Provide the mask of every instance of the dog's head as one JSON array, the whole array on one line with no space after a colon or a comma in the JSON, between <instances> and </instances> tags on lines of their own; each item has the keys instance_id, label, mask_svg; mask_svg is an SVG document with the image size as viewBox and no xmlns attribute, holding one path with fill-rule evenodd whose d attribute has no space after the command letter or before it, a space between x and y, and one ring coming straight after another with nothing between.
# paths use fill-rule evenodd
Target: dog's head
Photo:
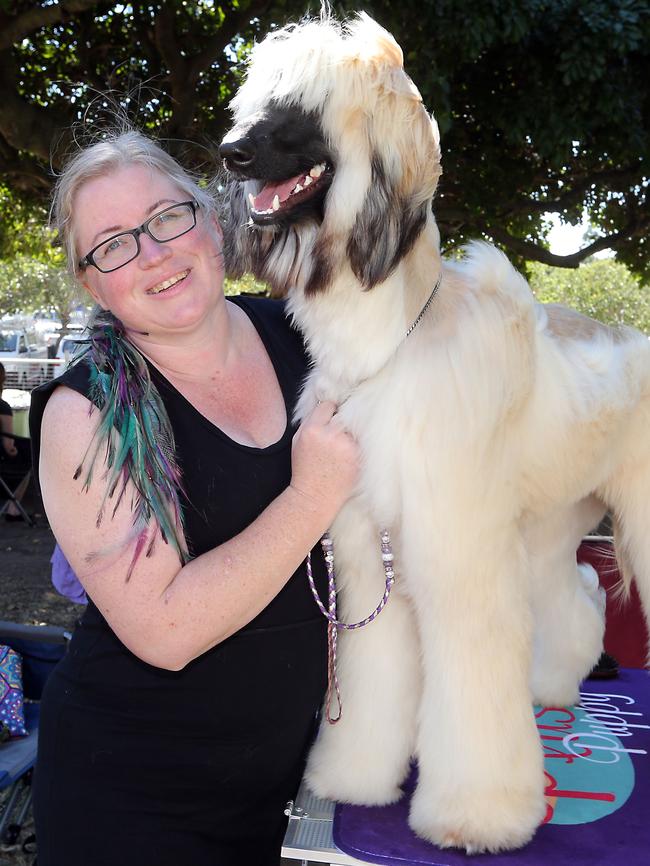
<instances>
[{"instance_id":1,"label":"dog's head","mask_svg":"<svg viewBox=\"0 0 650 866\"><path fill-rule=\"evenodd\" d=\"M229 205L226 251L227 265L233 273L250 270L270 282L278 294L295 287L311 294L327 288L338 269L348 266L365 290L385 280L409 251L430 215L430 205L441 170L437 126L423 107L419 93L403 69L402 52L392 36L364 13L344 26L326 17L273 32L254 48L246 80L231 103L235 123L219 149L228 173Z\"/></svg>"}]
</instances>

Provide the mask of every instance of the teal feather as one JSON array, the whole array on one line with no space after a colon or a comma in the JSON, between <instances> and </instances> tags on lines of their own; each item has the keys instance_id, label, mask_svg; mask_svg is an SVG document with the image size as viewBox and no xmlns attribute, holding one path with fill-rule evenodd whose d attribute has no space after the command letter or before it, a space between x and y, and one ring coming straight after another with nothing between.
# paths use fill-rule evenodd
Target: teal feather
<instances>
[{"instance_id":1,"label":"teal feather","mask_svg":"<svg viewBox=\"0 0 650 866\"><path fill-rule=\"evenodd\" d=\"M74 363L88 363L90 370L90 400L100 411L99 425L74 476L78 479L85 470L83 489L88 490L93 480L95 468L100 452L104 452L105 490L97 517L97 526L101 526L109 500L112 500L111 517L115 514L131 482L136 491L132 499L133 525L129 540L135 538L135 548L127 575L128 580L142 551L148 556L153 552L156 532L147 540L151 524L159 531L164 542L172 545L183 565L190 559L183 530L183 516L180 499L183 494L181 473L176 460L173 432L163 403L152 381L144 358L128 339L120 322L107 312L101 312L94 318L87 350Z\"/></svg>"}]
</instances>

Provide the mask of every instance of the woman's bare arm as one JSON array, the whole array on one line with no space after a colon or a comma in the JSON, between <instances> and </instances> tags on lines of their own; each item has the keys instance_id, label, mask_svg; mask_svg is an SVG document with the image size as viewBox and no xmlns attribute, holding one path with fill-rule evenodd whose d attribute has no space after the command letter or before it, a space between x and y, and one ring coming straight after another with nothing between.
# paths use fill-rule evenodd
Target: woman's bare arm
<instances>
[{"instance_id":1,"label":"woman's bare arm","mask_svg":"<svg viewBox=\"0 0 650 866\"><path fill-rule=\"evenodd\" d=\"M172 547L158 538L151 557L140 556L128 583L126 577L134 546L123 547L133 521L128 492L112 520L110 508L100 527L95 524L106 484L98 465L89 491L84 493L81 481L72 477L96 429L98 412L89 415L89 401L75 392L60 386L48 401L42 423L40 477L45 509L58 542L82 584L119 638L133 653L152 665L170 669L182 669L189 661L236 632L259 613L280 590L328 526L352 490L358 473L358 448L336 421L333 404L319 404L294 437L291 484L240 534L182 567ZM92 554L112 548L117 552L89 560Z\"/></svg>"}]
</instances>

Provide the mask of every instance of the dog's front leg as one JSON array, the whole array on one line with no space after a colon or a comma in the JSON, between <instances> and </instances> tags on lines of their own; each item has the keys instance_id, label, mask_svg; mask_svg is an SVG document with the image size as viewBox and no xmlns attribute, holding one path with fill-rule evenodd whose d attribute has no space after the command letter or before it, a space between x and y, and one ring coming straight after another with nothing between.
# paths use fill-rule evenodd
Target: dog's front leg
<instances>
[{"instance_id":1,"label":"dog's front leg","mask_svg":"<svg viewBox=\"0 0 650 866\"><path fill-rule=\"evenodd\" d=\"M394 589L386 606L377 619L360 629L338 632L338 675L341 689L342 717L334 726L323 720L318 738L308 761L307 781L314 792L326 798L365 805L384 804L397 800L403 794L399 787L407 772L414 747L416 715L421 685L418 639L412 609L408 601ZM337 576L339 617L348 623L363 620L376 608L384 590L384 574L381 555L379 529L356 499L343 508L332 528Z\"/></svg>"},{"instance_id":2,"label":"dog's front leg","mask_svg":"<svg viewBox=\"0 0 650 866\"><path fill-rule=\"evenodd\" d=\"M435 553L430 540L422 539L405 544L408 577L412 575L422 646L424 684L417 741L419 780L411 805L409 822L415 832L442 847L460 847L470 852L495 851L519 847L529 840L545 814L542 753L532 711L529 684L531 636L526 556L516 531L503 528L494 520L485 528L485 516L469 506L459 511L468 530L462 538L458 536L459 527L437 527L436 531L443 539Z\"/></svg>"}]
</instances>

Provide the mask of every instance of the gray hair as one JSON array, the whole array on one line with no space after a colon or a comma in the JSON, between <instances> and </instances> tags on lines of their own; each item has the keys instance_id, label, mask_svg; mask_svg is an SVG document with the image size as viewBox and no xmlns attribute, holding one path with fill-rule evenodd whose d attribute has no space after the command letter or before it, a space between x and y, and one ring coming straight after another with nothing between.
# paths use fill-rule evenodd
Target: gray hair
<instances>
[{"instance_id":1,"label":"gray hair","mask_svg":"<svg viewBox=\"0 0 650 866\"><path fill-rule=\"evenodd\" d=\"M65 250L69 270L75 277L78 272L78 253L76 246L73 218L74 199L81 186L87 181L107 174L120 167L136 164L143 165L158 171L174 182L189 198L194 199L205 213L214 213L216 209L215 201L206 189L200 186L197 178L184 168L155 141L137 130L130 129L106 134L102 139L79 151L66 163L55 184L50 215L50 226L56 230Z\"/></svg>"}]
</instances>

